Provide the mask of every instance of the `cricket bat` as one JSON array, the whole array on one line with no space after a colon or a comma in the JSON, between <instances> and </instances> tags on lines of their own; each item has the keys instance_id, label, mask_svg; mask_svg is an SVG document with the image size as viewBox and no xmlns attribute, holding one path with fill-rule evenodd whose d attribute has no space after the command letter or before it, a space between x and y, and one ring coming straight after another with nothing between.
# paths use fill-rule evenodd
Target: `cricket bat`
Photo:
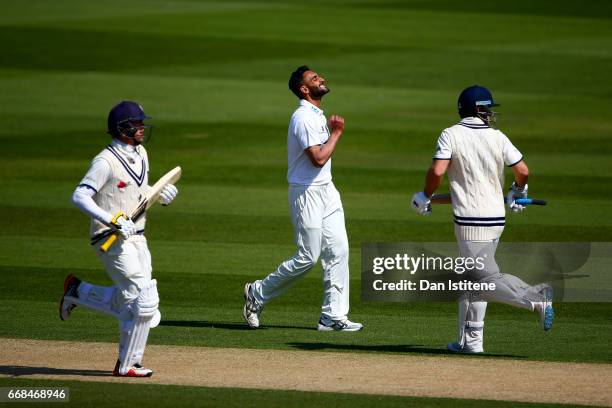
<instances>
[{"instance_id":1,"label":"cricket bat","mask_svg":"<svg viewBox=\"0 0 612 408\"><path fill-rule=\"evenodd\" d=\"M442 194L434 194L431 199L431 204L451 204L451 197L449 193L444 193ZM547 205L547 201L541 199L523 198L515 199L515 203L522 205ZM506 202L506 198L504 198L504 202Z\"/></svg>"},{"instance_id":2,"label":"cricket bat","mask_svg":"<svg viewBox=\"0 0 612 408\"><path fill-rule=\"evenodd\" d=\"M129 217L134 222L138 220L157 200L161 191L166 184L174 184L180 179L182 172L181 167L177 166L159 179L154 185L150 187L147 193L140 201L136 207L130 212ZM118 237L118 231L116 230L109 231L109 235L100 247L102 252L107 252L114 243Z\"/></svg>"}]
</instances>

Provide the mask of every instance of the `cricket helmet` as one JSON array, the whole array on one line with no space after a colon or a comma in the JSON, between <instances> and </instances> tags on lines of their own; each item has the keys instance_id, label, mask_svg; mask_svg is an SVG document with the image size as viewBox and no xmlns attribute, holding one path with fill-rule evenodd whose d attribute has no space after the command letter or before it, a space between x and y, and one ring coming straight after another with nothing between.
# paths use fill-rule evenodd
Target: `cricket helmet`
<instances>
[{"instance_id":1,"label":"cricket helmet","mask_svg":"<svg viewBox=\"0 0 612 408\"><path fill-rule=\"evenodd\" d=\"M153 119L146 115L141 105L136 102L130 101L122 101L113 107L109 113L107 122L108 128L107 132L114 137L119 137L122 135L133 138L137 130L143 127L147 133L145 140L149 139L152 129L152 125L136 124L133 122L143 122L144 120Z\"/></svg>"},{"instance_id":2,"label":"cricket helmet","mask_svg":"<svg viewBox=\"0 0 612 408\"><path fill-rule=\"evenodd\" d=\"M495 102L491 93L487 88L477 85L473 85L463 90L459 96L458 101L458 111L461 118L468 117L479 117L487 123L494 122L495 114L491 109L492 107L501 106Z\"/></svg>"}]
</instances>

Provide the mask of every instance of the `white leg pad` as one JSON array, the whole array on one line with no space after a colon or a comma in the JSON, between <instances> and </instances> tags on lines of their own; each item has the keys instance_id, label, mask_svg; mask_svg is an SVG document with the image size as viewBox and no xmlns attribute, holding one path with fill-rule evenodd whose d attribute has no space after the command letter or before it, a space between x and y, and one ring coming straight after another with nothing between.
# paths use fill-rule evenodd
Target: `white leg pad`
<instances>
[{"instance_id":1,"label":"white leg pad","mask_svg":"<svg viewBox=\"0 0 612 408\"><path fill-rule=\"evenodd\" d=\"M109 315L118 319L119 315L118 311L114 310L111 305L111 301L117 289L117 288L113 286L109 287L93 285L84 281L79 285L78 292L78 298L70 296L66 296L66 299L78 305L86 307Z\"/></svg>"},{"instance_id":2,"label":"white leg pad","mask_svg":"<svg viewBox=\"0 0 612 408\"><path fill-rule=\"evenodd\" d=\"M483 350L483 339L484 321L477 322L467 321L466 320L464 330L464 342L461 347L466 347L473 350Z\"/></svg>"},{"instance_id":3,"label":"white leg pad","mask_svg":"<svg viewBox=\"0 0 612 408\"><path fill-rule=\"evenodd\" d=\"M459 300L458 329L458 344L462 347L481 349L483 345L483 338L484 320L486 312L487 303L482 301L473 301L471 293L468 292L461 296Z\"/></svg>"},{"instance_id":4,"label":"white leg pad","mask_svg":"<svg viewBox=\"0 0 612 408\"><path fill-rule=\"evenodd\" d=\"M159 310L157 310L155 314L151 320L150 324L150 328L154 328L158 327L161 321L161 314Z\"/></svg>"},{"instance_id":5,"label":"white leg pad","mask_svg":"<svg viewBox=\"0 0 612 408\"><path fill-rule=\"evenodd\" d=\"M121 334L120 353L119 358L121 362L119 370L120 374L124 375L133 365L141 362L147 340L150 327L150 317L135 317L130 323Z\"/></svg>"},{"instance_id":6,"label":"white leg pad","mask_svg":"<svg viewBox=\"0 0 612 408\"><path fill-rule=\"evenodd\" d=\"M142 360L151 324L154 318L158 313L159 298L156 285L156 280L151 280L148 286L143 288L135 302L129 306L133 316L132 320L121 322L120 351L119 358L121 362L119 369L119 373L123 375L135 364L139 364Z\"/></svg>"}]
</instances>

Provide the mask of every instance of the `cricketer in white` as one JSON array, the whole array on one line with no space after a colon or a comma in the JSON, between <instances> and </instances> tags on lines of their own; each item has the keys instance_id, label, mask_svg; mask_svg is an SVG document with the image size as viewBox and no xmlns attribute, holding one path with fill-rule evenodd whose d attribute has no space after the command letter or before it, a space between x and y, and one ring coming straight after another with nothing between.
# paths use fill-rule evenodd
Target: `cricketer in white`
<instances>
[{"instance_id":1,"label":"cricketer in white","mask_svg":"<svg viewBox=\"0 0 612 408\"><path fill-rule=\"evenodd\" d=\"M151 258L144 235L146 216L142 216L135 222L119 214L126 213L136 207L148 187L149 166L147 153L143 145L146 131L152 128L144 123L144 119L150 119L136 102L124 101L113 107L108 118L108 131L113 137L112 143L94 158L88 171L73 193L72 200L77 207L91 217L91 242L114 285L109 287L94 285L70 275L64 281L64 294L60 303L60 319L66 320L78 304L118 318L120 331L119 354L113 376L147 377L152 375L152 370L144 368L141 364L150 328L158 326L161 316L158 309L159 298L155 281L152 277ZM173 185L167 184L161 193L158 201L164 205L170 204L179 192ZM106 252L100 251L100 245L113 230L120 233L119 241Z\"/></svg>"},{"instance_id":2,"label":"cricketer in white","mask_svg":"<svg viewBox=\"0 0 612 408\"><path fill-rule=\"evenodd\" d=\"M504 189L504 165L511 167L515 177L506 199L509 209L513 212L520 212L525 208L514 199L527 197L528 169L521 154L501 131L491 128L495 117L491 107L497 106L490 92L485 87L473 86L464 90L459 96L458 107L462 120L457 124L444 130L439 138L433 163L427 174L424 191L414 194L411 205L419 214L428 215L431 211L431 201L438 202L433 194L439 186L444 174L448 172L455 226L455 233L461 257L480 257L486 261L483 270L474 269L466 272L466 276L476 282L495 283L495 291L468 291L459 298L458 341L447 345L450 351L467 353L483 353L483 331L487 301L501 302L538 313L542 328L548 331L552 326L554 314L552 306L552 289L548 284L530 285L513 275L501 273L494 257L497 246L505 224Z\"/></svg>"},{"instance_id":3,"label":"cricketer in white","mask_svg":"<svg viewBox=\"0 0 612 408\"><path fill-rule=\"evenodd\" d=\"M285 292L289 287L302 277L321 259L323 270L324 295L321 315L316 329L322 331L357 331L363 328L362 324L348 321L349 301L349 270L348 266L349 248L344 219L344 213L339 193L332 182L331 167L331 157L344 129L344 119L338 116L331 116L328 124L321 108L321 98L329 91L323 78L305 66L301 66L290 75L289 88L300 100L300 105L291 118L287 136L288 160L289 203L297 248L295 255L280 264L276 270L263 279L245 285L244 290L245 303L242 314L250 328L259 328L261 311L266 303Z\"/></svg>"}]
</instances>

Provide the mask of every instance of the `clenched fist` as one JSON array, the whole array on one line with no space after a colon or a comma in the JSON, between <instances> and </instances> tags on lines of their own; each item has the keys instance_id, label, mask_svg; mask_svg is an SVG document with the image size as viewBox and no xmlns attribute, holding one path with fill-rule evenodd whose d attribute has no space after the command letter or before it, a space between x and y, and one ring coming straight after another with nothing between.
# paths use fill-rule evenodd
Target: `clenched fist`
<instances>
[{"instance_id":1,"label":"clenched fist","mask_svg":"<svg viewBox=\"0 0 612 408\"><path fill-rule=\"evenodd\" d=\"M329 119L328 121L328 125L332 133L333 133L337 132L341 134L343 132L344 128L344 118L340 116L336 115L332 115Z\"/></svg>"}]
</instances>

